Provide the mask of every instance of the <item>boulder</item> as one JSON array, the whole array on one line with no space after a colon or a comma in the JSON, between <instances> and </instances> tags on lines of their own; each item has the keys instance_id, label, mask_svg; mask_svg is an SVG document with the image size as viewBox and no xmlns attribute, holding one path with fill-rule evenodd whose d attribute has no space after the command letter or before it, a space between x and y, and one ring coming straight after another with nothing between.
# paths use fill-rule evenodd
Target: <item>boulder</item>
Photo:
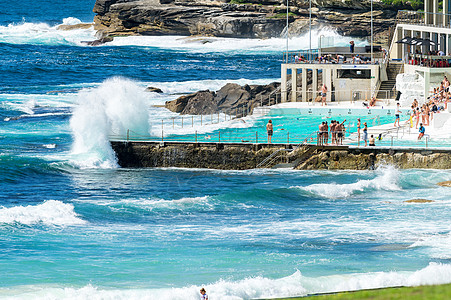
<instances>
[{"instance_id":1,"label":"boulder","mask_svg":"<svg viewBox=\"0 0 451 300\"><path fill-rule=\"evenodd\" d=\"M196 115L216 113L221 112L236 115L245 114L253 110L254 107L268 104L270 94L280 89L280 83L275 82L267 85L247 85L243 86L233 83L228 83L215 93L210 91L201 91L188 95L179 97L178 99L166 102L165 107L174 112L184 114L192 114Z\"/></svg>"},{"instance_id":2,"label":"boulder","mask_svg":"<svg viewBox=\"0 0 451 300\"><path fill-rule=\"evenodd\" d=\"M403 201L406 203L429 203L434 202L436 201L424 199L412 199L410 200Z\"/></svg>"},{"instance_id":3,"label":"boulder","mask_svg":"<svg viewBox=\"0 0 451 300\"><path fill-rule=\"evenodd\" d=\"M145 91L149 92L162 93L164 92L159 88L154 87L150 86L148 87L147 87Z\"/></svg>"}]
</instances>

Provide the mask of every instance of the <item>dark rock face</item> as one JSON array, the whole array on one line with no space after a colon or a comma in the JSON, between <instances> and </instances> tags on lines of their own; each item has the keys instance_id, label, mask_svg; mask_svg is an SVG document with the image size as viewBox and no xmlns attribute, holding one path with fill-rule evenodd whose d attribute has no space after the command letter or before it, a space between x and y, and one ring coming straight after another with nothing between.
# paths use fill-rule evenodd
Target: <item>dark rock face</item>
<instances>
[{"instance_id":1,"label":"dark rock face","mask_svg":"<svg viewBox=\"0 0 451 300\"><path fill-rule=\"evenodd\" d=\"M237 113L243 114L243 110L250 112L255 106L268 104L269 95L281 88L280 87L280 83L275 82L268 85L248 85L242 86L232 83L228 83L217 92L213 92L208 90L204 91L200 91L186 96L179 97L178 99L171 101L167 101L165 107L171 111L183 114L192 114L196 115L203 114L209 114L219 112L238 114Z\"/></svg>"},{"instance_id":2,"label":"dark rock face","mask_svg":"<svg viewBox=\"0 0 451 300\"><path fill-rule=\"evenodd\" d=\"M163 91L159 88L150 86L146 88L147 93L148 92L163 93Z\"/></svg>"},{"instance_id":3,"label":"dark rock face","mask_svg":"<svg viewBox=\"0 0 451 300\"><path fill-rule=\"evenodd\" d=\"M286 0L271 0L263 1L251 0L246 4L240 4L230 3L230 0L213 1L189 0L97 0L93 11L97 14L95 18L95 28L105 35L206 35L222 37L255 38L279 37L286 25ZM371 16L370 11L371 0L313 0L314 8L312 9L313 27L332 27L342 34L356 36L368 36ZM307 31L309 26L309 1L305 0L290 1L289 12L289 33L295 35ZM393 23L397 11L378 0L374 0L374 29L376 34L386 31Z\"/></svg>"}]
</instances>

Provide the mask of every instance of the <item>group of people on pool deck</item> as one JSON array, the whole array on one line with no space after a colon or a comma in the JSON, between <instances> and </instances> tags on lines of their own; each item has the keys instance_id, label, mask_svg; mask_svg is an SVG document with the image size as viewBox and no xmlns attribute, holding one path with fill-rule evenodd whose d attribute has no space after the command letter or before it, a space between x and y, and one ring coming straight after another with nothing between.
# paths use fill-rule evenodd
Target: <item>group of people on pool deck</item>
<instances>
[{"instance_id":1,"label":"group of people on pool deck","mask_svg":"<svg viewBox=\"0 0 451 300\"><path fill-rule=\"evenodd\" d=\"M329 141L329 136L331 139L331 144L340 145L344 144L343 143L343 139L345 131L345 127L344 124L346 120L340 123L336 120L332 120L330 126L328 125L327 121L322 122L319 126L317 141L318 145L328 145Z\"/></svg>"}]
</instances>

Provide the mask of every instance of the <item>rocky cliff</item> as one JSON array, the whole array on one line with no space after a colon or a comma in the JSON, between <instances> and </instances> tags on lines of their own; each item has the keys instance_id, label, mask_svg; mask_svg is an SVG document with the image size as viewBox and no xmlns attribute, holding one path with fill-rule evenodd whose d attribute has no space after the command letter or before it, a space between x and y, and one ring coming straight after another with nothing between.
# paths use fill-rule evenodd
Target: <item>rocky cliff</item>
<instances>
[{"instance_id":1,"label":"rocky cliff","mask_svg":"<svg viewBox=\"0 0 451 300\"><path fill-rule=\"evenodd\" d=\"M95 16L95 27L103 36L138 35L202 35L224 37L255 38L265 38L281 36L286 24L286 1L281 0L153 0L97 0L94 7ZM336 29L339 34L351 36L368 36L370 32L370 8L371 0L312 0L312 24L316 27L330 27ZM298 35L309 30L309 0L291 0L289 4L289 34ZM374 29L376 34L385 32L393 24L397 9L384 4L379 0L373 0Z\"/></svg>"}]
</instances>

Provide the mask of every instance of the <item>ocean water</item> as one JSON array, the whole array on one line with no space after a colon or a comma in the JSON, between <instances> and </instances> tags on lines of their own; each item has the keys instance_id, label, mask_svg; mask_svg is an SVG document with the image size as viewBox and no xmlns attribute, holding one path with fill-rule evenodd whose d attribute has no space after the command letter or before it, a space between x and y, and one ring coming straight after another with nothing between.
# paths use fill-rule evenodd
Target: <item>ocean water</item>
<instances>
[{"instance_id":1,"label":"ocean water","mask_svg":"<svg viewBox=\"0 0 451 300\"><path fill-rule=\"evenodd\" d=\"M283 39L263 40L211 39L205 44L179 37L136 37L119 39L102 47L87 47L81 42L95 38L94 30L58 31L56 25L92 21L94 1L24 1L20 4L3 2L0 18L0 220L0 299L199 299L199 288L205 287L211 299L243 299L296 296L314 293L405 285L451 283L451 238L449 221L451 205L448 188L436 186L437 181L451 180L451 172L444 170L399 170L391 166L381 166L375 171L310 171L266 170L228 171L166 168L148 169L125 169L118 166L107 140L130 129L137 135L159 136L163 119L167 135L192 134L195 126L171 129L171 119L181 117L156 106L183 94L204 89L217 90L227 82L243 84L269 83L280 78L281 49L286 45ZM205 135L232 128L237 132L252 132L268 119L248 117L243 121L195 125ZM278 118L273 119L280 126L291 126L302 135L307 133L298 121L311 127L322 119ZM304 37L290 39L292 49L307 47ZM334 36L336 43L347 43L347 39L326 30L314 33ZM163 94L143 92L147 85L161 87ZM429 203L408 203L404 201L419 198L434 200Z\"/></svg>"}]
</instances>

